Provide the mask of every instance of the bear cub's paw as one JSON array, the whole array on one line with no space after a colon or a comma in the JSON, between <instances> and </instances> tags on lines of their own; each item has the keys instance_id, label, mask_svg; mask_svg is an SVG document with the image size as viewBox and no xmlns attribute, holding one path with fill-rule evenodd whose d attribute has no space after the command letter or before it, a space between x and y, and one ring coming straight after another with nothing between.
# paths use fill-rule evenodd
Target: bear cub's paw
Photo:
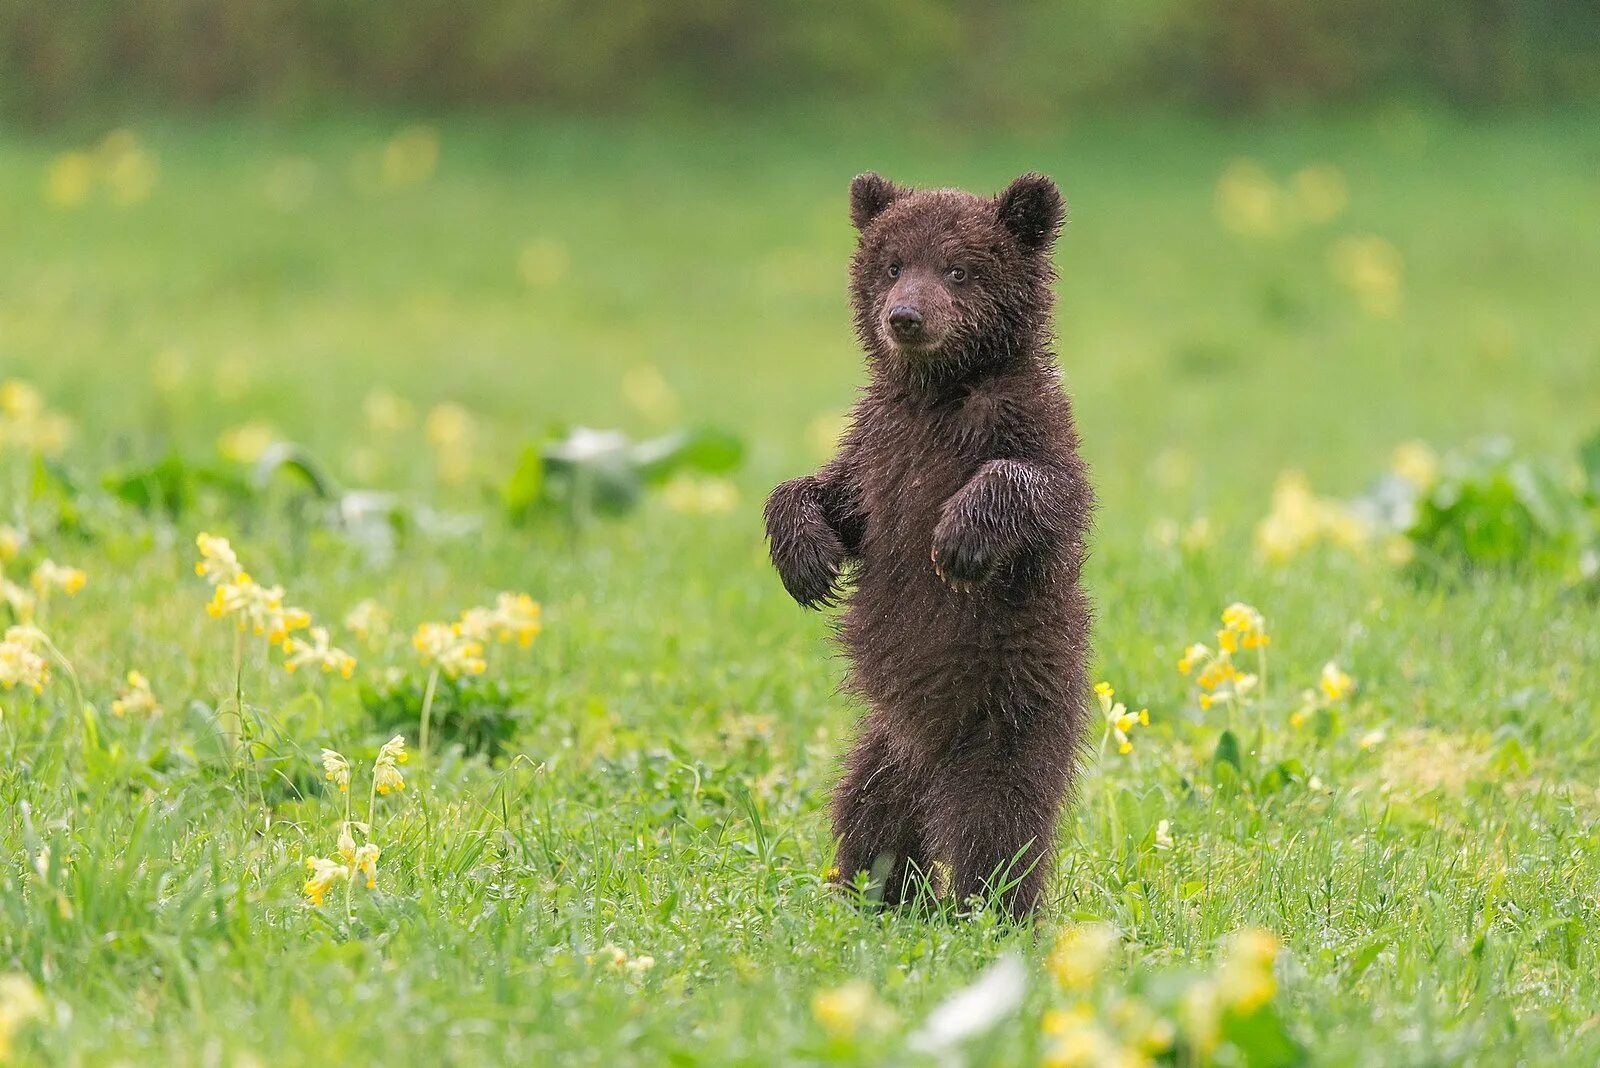
<instances>
[{"instance_id":1,"label":"bear cub's paw","mask_svg":"<svg viewBox=\"0 0 1600 1068\"><path fill-rule=\"evenodd\" d=\"M997 574L1003 563L1003 554L1000 547L977 525L971 522L958 511L945 516L935 528L930 556L937 574L946 585L959 592L970 593L978 586L988 582Z\"/></svg>"},{"instance_id":2,"label":"bear cub's paw","mask_svg":"<svg viewBox=\"0 0 1600 1068\"><path fill-rule=\"evenodd\" d=\"M847 552L837 533L826 522L814 479L798 478L782 484L774 490L767 503L765 516L772 561L787 591L804 608L819 608L832 604L836 585L847 561Z\"/></svg>"}]
</instances>

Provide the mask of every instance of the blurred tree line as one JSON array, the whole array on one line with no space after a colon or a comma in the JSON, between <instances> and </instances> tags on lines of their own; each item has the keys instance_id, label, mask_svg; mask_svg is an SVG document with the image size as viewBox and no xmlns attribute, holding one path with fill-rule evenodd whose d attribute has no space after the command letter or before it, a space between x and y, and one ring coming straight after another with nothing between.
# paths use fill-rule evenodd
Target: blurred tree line
<instances>
[{"instance_id":1,"label":"blurred tree line","mask_svg":"<svg viewBox=\"0 0 1600 1068\"><path fill-rule=\"evenodd\" d=\"M0 113L37 124L92 111L131 106L194 107L246 101L292 110L330 101L436 105L538 102L585 108L623 108L648 99L774 101L796 94L828 94L860 100L874 93L915 94L937 106L1025 120L1068 101L1171 102L1224 109L1350 101L1402 94L1430 95L1464 106L1546 103L1600 97L1600 0L1085 0L1073 4L1039 0L607 0L0 0Z\"/></svg>"}]
</instances>

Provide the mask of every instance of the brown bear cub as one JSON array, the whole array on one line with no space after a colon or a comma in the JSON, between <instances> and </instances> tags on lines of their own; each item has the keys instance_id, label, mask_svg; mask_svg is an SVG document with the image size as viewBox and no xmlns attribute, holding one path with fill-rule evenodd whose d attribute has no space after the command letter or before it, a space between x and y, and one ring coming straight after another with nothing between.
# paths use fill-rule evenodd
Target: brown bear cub
<instances>
[{"instance_id":1,"label":"brown bear cub","mask_svg":"<svg viewBox=\"0 0 1600 1068\"><path fill-rule=\"evenodd\" d=\"M972 894L989 894L1017 918L1038 906L1052 872L1058 813L1071 788L1087 727L1090 608L1079 582L1093 498L1070 407L1051 354L1052 246L1063 221L1063 201L1049 178L1027 174L991 200L957 190L912 190L867 173L851 183L850 216L860 235L850 277L856 327L871 373L837 457L816 474L782 483L769 497L765 515L773 562L788 592L806 608L830 605L844 583L853 588L840 632L852 665L848 684L870 707L832 803L840 883L865 870L885 903L907 902L932 878L931 892L963 902Z\"/></svg>"}]
</instances>

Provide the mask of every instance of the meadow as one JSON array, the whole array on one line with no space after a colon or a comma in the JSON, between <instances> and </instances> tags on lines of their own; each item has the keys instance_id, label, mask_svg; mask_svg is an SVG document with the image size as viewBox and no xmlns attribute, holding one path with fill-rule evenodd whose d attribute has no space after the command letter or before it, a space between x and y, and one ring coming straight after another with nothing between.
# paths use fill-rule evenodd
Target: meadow
<instances>
[{"instance_id":1,"label":"meadow","mask_svg":"<svg viewBox=\"0 0 1600 1068\"><path fill-rule=\"evenodd\" d=\"M1344 505L1389 471L1425 493L1459 446L1496 434L1576 480L1572 455L1600 426L1600 126L1592 113L1466 120L1398 106L1369 116L1220 123L1165 117L1074 124L1049 135L767 118L703 123L367 115L276 127L245 119L153 120L116 135L0 136L0 549L12 623L34 622L49 682L0 689L0 1060L44 1064L556 1063L1573 1064L1600 1061L1600 628L1588 562L1418 571L1416 546ZM823 619L789 602L765 558L759 507L772 484L824 461L862 373L845 303L846 183L865 168L908 182L996 189L1025 169L1056 176L1072 211L1059 251L1059 352L1102 500L1088 579L1097 607L1098 672L1129 711L1085 767L1050 908L1033 930L1012 929L981 901L887 914L829 892L826 796L855 714ZM622 515L591 517L555 506L509 516L505 488L529 447L585 425L646 437L711 426L743 443L737 468L680 472ZM215 543L204 575L199 534L224 537L258 583L282 587L354 662L349 672L299 627L279 649L212 596L234 576ZM277 440L299 444L332 481L397 495L379 525L332 522L289 469L258 488L250 467ZM1253 605L1272 643L1200 687L1227 606ZM414 632L477 607L483 651L416 647ZM339 858L345 821L350 847L379 846L374 872ZM373 790L375 761L405 789Z\"/></svg>"}]
</instances>

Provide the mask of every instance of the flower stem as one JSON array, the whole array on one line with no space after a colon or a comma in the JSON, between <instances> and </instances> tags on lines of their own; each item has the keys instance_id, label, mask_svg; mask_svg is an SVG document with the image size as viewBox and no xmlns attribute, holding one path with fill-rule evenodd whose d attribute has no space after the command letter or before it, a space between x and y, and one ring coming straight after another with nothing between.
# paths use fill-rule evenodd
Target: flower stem
<instances>
[{"instance_id":1,"label":"flower stem","mask_svg":"<svg viewBox=\"0 0 1600 1068\"><path fill-rule=\"evenodd\" d=\"M431 711L439 676L439 669L436 665L431 671L427 683L421 714L419 741L419 767L425 769L428 763Z\"/></svg>"}]
</instances>

